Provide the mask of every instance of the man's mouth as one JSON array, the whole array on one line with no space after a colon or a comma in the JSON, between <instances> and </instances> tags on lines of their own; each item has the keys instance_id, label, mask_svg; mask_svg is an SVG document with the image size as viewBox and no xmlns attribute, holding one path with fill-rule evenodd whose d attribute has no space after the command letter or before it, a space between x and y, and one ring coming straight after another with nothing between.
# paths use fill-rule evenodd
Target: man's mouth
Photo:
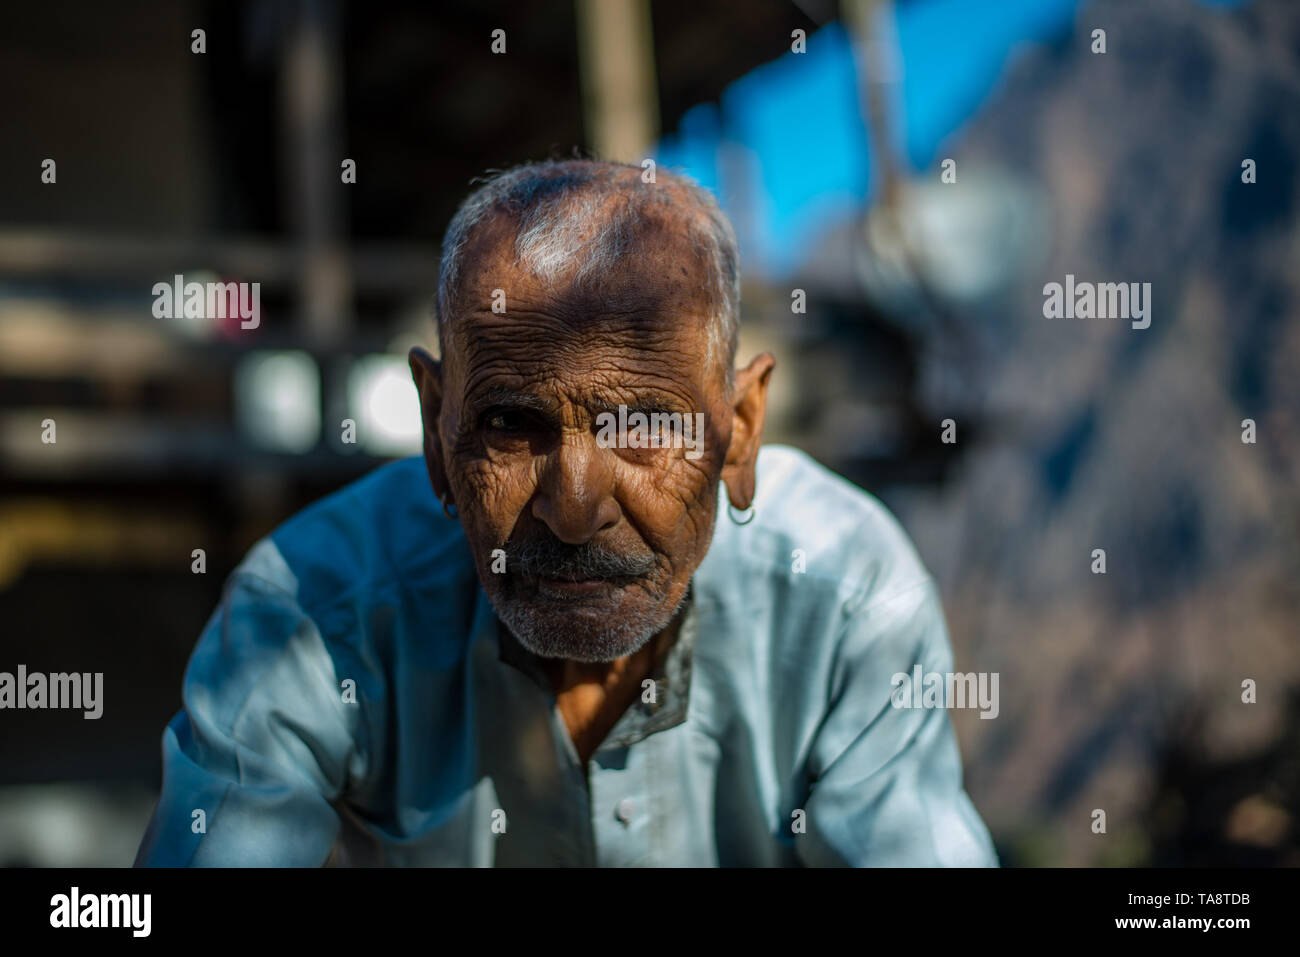
<instances>
[{"instance_id":1,"label":"man's mouth","mask_svg":"<svg viewBox=\"0 0 1300 957\"><path fill-rule=\"evenodd\" d=\"M542 576L537 579L543 590L556 590L572 594L587 594L599 591L614 584L613 580L596 578L579 579L575 578L555 578Z\"/></svg>"},{"instance_id":2,"label":"man's mouth","mask_svg":"<svg viewBox=\"0 0 1300 957\"><path fill-rule=\"evenodd\" d=\"M575 598L593 596L624 586L628 583L627 579L615 577L586 577L580 574L557 574L539 573L532 576L540 594L558 597Z\"/></svg>"}]
</instances>

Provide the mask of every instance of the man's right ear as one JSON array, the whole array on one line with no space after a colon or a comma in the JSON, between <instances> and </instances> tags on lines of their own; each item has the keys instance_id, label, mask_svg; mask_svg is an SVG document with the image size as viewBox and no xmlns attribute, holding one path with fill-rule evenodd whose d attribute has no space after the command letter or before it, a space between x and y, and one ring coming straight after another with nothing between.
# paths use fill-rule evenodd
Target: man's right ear
<instances>
[{"instance_id":1,"label":"man's right ear","mask_svg":"<svg viewBox=\"0 0 1300 957\"><path fill-rule=\"evenodd\" d=\"M423 444L425 460L433 490L445 506L454 504L450 497L450 489L443 457L439 421L443 397L441 364L422 347L416 346L409 351L408 359L414 382L419 394L423 429Z\"/></svg>"}]
</instances>

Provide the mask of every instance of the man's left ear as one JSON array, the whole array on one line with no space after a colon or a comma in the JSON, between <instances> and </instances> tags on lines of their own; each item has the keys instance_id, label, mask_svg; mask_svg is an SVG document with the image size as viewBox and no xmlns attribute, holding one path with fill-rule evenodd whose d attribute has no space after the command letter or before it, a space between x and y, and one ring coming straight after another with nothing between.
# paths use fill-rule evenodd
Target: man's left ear
<instances>
[{"instance_id":1,"label":"man's left ear","mask_svg":"<svg viewBox=\"0 0 1300 957\"><path fill-rule=\"evenodd\" d=\"M760 445L766 409L768 383L775 364L774 358L768 353L763 353L752 360L746 368L737 371L733 396L733 418L731 436L722 472L722 479L726 485L730 502L736 508L743 511L751 506L756 490L756 461Z\"/></svg>"}]
</instances>

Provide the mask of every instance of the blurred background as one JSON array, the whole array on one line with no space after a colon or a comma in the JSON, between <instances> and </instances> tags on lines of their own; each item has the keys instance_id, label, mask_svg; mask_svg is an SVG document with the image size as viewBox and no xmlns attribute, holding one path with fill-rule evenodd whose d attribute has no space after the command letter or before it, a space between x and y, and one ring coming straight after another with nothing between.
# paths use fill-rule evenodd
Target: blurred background
<instances>
[{"instance_id":1,"label":"blurred background","mask_svg":"<svg viewBox=\"0 0 1300 957\"><path fill-rule=\"evenodd\" d=\"M129 865L158 791L161 730L178 708L182 669L228 574L249 546L296 510L393 457L419 451L419 415L403 354L415 342L431 346L440 234L476 174L575 150L682 169L716 192L740 233L744 274L742 359L766 349L778 357L767 440L796 445L881 498L901 519L943 589L958 670L1000 673L1000 717L954 711L968 787L1007 865L1300 865L1300 228L1300 6L1291 0L752 0L621 0L367 3L309 0L90 4L45 0L0 12L0 670L104 672L104 717L87 722L77 710L0 712L0 864ZM1043 318L1043 286L1070 274L1084 281L1152 283L1152 324ZM153 285L185 279L261 283L261 324L154 317ZM1107 834L1092 833L1092 808L1107 810ZM1092 574L1093 548L1106 549L1107 574ZM1243 680L1257 682L1258 703L1241 703ZM342 443L341 420L356 422L356 444ZM44 419L57 422L57 442L41 442ZM942 420L954 420L957 442L941 442ZM1257 442L1242 442L1242 419L1255 421ZM43 160L56 160L56 182L42 183Z\"/></svg>"}]
</instances>

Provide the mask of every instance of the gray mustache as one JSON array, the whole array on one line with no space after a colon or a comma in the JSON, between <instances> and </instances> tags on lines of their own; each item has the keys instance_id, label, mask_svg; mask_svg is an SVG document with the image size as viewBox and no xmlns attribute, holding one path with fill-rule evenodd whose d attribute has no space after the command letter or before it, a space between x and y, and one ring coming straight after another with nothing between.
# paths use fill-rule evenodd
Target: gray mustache
<instances>
[{"instance_id":1,"label":"gray mustache","mask_svg":"<svg viewBox=\"0 0 1300 957\"><path fill-rule=\"evenodd\" d=\"M594 544L570 545L554 538L538 539L515 545L506 543L507 569L539 577L555 578L596 579L638 578L647 576L656 569L656 561L653 555L635 556L624 555Z\"/></svg>"}]
</instances>

